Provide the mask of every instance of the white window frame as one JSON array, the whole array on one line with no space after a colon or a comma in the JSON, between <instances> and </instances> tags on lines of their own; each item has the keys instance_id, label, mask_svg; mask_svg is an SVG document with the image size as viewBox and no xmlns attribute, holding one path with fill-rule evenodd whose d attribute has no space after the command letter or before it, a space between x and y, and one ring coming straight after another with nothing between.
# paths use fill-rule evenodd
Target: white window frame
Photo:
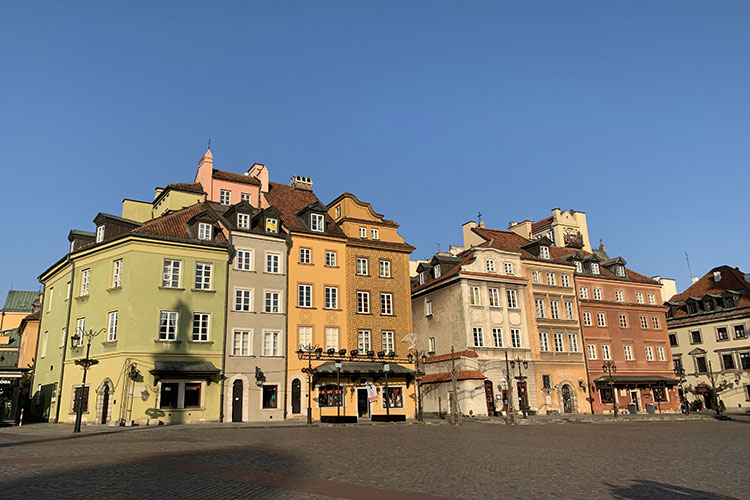
<instances>
[{"instance_id":1,"label":"white window frame","mask_svg":"<svg viewBox=\"0 0 750 500\"><path fill-rule=\"evenodd\" d=\"M578 273L582 273L583 271L583 267L581 262L579 261L574 261L575 271Z\"/></svg>"},{"instance_id":2,"label":"white window frame","mask_svg":"<svg viewBox=\"0 0 750 500\"><path fill-rule=\"evenodd\" d=\"M643 315L640 316L640 321L641 329L648 329L648 320L647 316Z\"/></svg>"},{"instance_id":3,"label":"white window frame","mask_svg":"<svg viewBox=\"0 0 750 500\"><path fill-rule=\"evenodd\" d=\"M360 291L359 289L356 293L357 301L357 314L370 314L370 295L369 291Z\"/></svg>"},{"instance_id":4,"label":"white window frame","mask_svg":"<svg viewBox=\"0 0 750 500\"><path fill-rule=\"evenodd\" d=\"M440 278L442 274L440 264L438 264L434 266L433 271L433 275L435 279Z\"/></svg>"},{"instance_id":5,"label":"white window frame","mask_svg":"<svg viewBox=\"0 0 750 500\"><path fill-rule=\"evenodd\" d=\"M242 271L253 271L253 250L249 249L238 249L235 259L235 269Z\"/></svg>"},{"instance_id":6,"label":"white window frame","mask_svg":"<svg viewBox=\"0 0 750 500\"><path fill-rule=\"evenodd\" d=\"M540 258L548 260L552 257L550 255L550 251L549 247L545 246L540 246Z\"/></svg>"},{"instance_id":7,"label":"white window frame","mask_svg":"<svg viewBox=\"0 0 750 500\"><path fill-rule=\"evenodd\" d=\"M636 292L635 294L637 303L642 304L644 303L644 297L642 292Z\"/></svg>"},{"instance_id":8,"label":"white window frame","mask_svg":"<svg viewBox=\"0 0 750 500\"><path fill-rule=\"evenodd\" d=\"M303 325L298 327L298 344L301 349L306 349L313 346L313 326L308 326Z\"/></svg>"},{"instance_id":9,"label":"white window frame","mask_svg":"<svg viewBox=\"0 0 750 500\"><path fill-rule=\"evenodd\" d=\"M204 262L196 262L195 273L195 290L212 290L213 264ZM199 274L199 265L201 270L200 275Z\"/></svg>"},{"instance_id":10,"label":"white window frame","mask_svg":"<svg viewBox=\"0 0 750 500\"><path fill-rule=\"evenodd\" d=\"M312 253L310 248L304 247L300 247L299 252L299 263L302 264L310 264L312 263L311 259L311 255Z\"/></svg>"},{"instance_id":11,"label":"white window frame","mask_svg":"<svg viewBox=\"0 0 750 500\"><path fill-rule=\"evenodd\" d=\"M117 310L108 312L107 331L107 342L113 342L117 340L118 321L119 317L119 312Z\"/></svg>"},{"instance_id":12,"label":"white window frame","mask_svg":"<svg viewBox=\"0 0 750 500\"><path fill-rule=\"evenodd\" d=\"M122 284L122 269L123 259L121 258L113 261L112 288L120 288Z\"/></svg>"},{"instance_id":13,"label":"white window frame","mask_svg":"<svg viewBox=\"0 0 750 500\"><path fill-rule=\"evenodd\" d=\"M515 275L515 271L513 262L505 262L504 264L505 274L508 275Z\"/></svg>"},{"instance_id":14,"label":"white window frame","mask_svg":"<svg viewBox=\"0 0 750 500\"><path fill-rule=\"evenodd\" d=\"M504 345L502 332L502 328L493 327L492 329L493 341L493 346L496 348L502 348Z\"/></svg>"},{"instance_id":15,"label":"white window frame","mask_svg":"<svg viewBox=\"0 0 750 500\"><path fill-rule=\"evenodd\" d=\"M383 292L380 295L381 310L380 313L382 315L392 316L394 314L393 309L393 293Z\"/></svg>"},{"instance_id":16,"label":"white window frame","mask_svg":"<svg viewBox=\"0 0 750 500\"><path fill-rule=\"evenodd\" d=\"M541 272L537 270L533 270L535 271L532 271L532 280L533 284L541 284Z\"/></svg>"},{"instance_id":17,"label":"white window frame","mask_svg":"<svg viewBox=\"0 0 750 500\"><path fill-rule=\"evenodd\" d=\"M602 359L605 360L611 360L611 354L610 347L608 344L604 344L601 346L602 354Z\"/></svg>"},{"instance_id":18,"label":"white window frame","mask_svg":"<svg viewBox=\"0 0 750 500\"><path fill-rule=\"evenodd\" d=\"M372 228L371 231L371 239L375 240L379 240L379 231L378 229Z\"/></svg>"},{"instance_id":19,"label":"white window frame","mask_svg":"<svg viewBox=\"0 0 750 500\"><path fill-rule=\"evenodd\" d=\"M311 231L320 232L325 232L325 217L321 214L311 213L310 226Z\"/></svg>"},{"instance_id":20,"label":"white window frame","mask_svg":"<svg viewBox=\"0 0 750 500\"><path fill-rule=\"evenodd\" d=\"M473 337L473 347L484 347L484 342L483 327L472 327Z\"/></svg>"},{"instance_id":21,"label":"white window frame","mask_svg":"<svg viewBox=\"0 0 750 500\"><path fill-rule=\"evenodd\" d=\"M425 300L425 316L432 316L433 314L432 301L428 300Z\"/></svg>"},{"instance_id":22,"label":"white window frame","mask_svg":"<svg viewBox=\"0 0 750 500\"><path fill-rule=\"evenodd\" d=\"M89 296L90 278L91 270L92 269L88 268L81 271L81 294L80 292L81 297Z\"/></svg>"},{"instance_id":23,"label":"white window frame","mask_svg":"<svg viewBox=\"0 0 750 500\"><path fill-rule=\"evenodd\" d=\"M266 259L265 272L271 274L282 274L281 261L281 254L276 252L266 252L265 255Z\"/></svg>"},{"instance_id":24,"label":"white window frame","mask_svg":"<svg viewBox=\"0 0 750 500\"><path fill-rule=\"evenodd\" d=\"M593 288L593 299L596 300L602 300L602 290L599 288L595 288L597 287Z\"/></svg>"},{"instance_id":25,"label":"white window frame","mask_svg":"<svg viewBox=\"0 0 750 500\"><path fill-rule=\"evenodd\" d=\"M105 230L105 226L103 225L98 225L96 229L96 235L95 242L98 243L102 242L104 238Z\"/></svg>"},{"instance_id":26,"label":"white window frame","mask_svg":"<svg viewBox=\"0 0 750 500\"><path fill-rule=\"evenodd\" d=\"M220 192L220 204L223 205L227 206L231 205L231 190L221 189Z\"/></svg>"},{"instance_id":27,"label":"white window frame","mask_svg":"<svg viewBox=\"0 0 750 500\"><path fill-rule=\"evenodd\" d=\"M332 250L326 250L325 253L325 266L328 267L336 267L337 265L337 252Z\"/></svg>"},{"instance_id":28,"label":"white window frame","mask_svg":"<svg viewBox=\"0 0 750 500\"><path fill-rule=\"evenodd\" d=\"M568 334L569 339L570 351L570 352L574 353L578 353L579 351L579 347L578 338L577 334L573 333Z\"/></svg>"},{"instance_id":29,"label":"white window frame","mask_svg":"<svg viewBox=\"0 0 750 500\"><path fill-rule=\"evenodd\" d=\"M279 222L277 218L276 218L269 217L265 219L265 231L269 233L274 233L274 234L279 232Z\"/></svg>"},{"instance_id":30,"label":"white window frame","mask_svg":"<svg viewBox=\"0 0 750 500\"><path fill-rule=\"evenodd\" d=\"M561 274L561 285L564 287L570 287L570 276L567 274Z\"/></svg>"},{"instance_id":31,"label":"white window frame","mask_svg":"<svg viewBox=\"0 0 750 500\"><path fill-rule=\"evenodd\" d=\"M270 314L276 314L283 313L282 298L282 292L277 290L264 290L264 312Z\"/></svg>"},{"instance_id":32,"label":"white window frame","mask_svg":"<svg viewBox=\"0 0 750 500\"><path fill-rule=\"evenodd\" d=\"M658 316L652 316L652 323L653 329L658 330L660 329L660 325L659 318Z\"/></svg>"},{"instance_id":33,"label":"white window frame","mask_svg":"<svg viewBox=\"0 0 750 500\"><path fill-rule=\"evenodd\" d=\"M482 306L481 299L481 290L479 286L471 286L470 306L471 305L478 306Z\"/></svg>"},{"instance_id":34,"label":"white window frame","mask_svg":"<svg viewBox=\"0 0 750 500\"><path fill-rule=\"evenodd\" d=\"M338 309L338 287L332 286L324 286L324 309Z\"/></svg>"},{"instance_id":35,"label":"white window frame","mask_svg":"<svg viewBox=\"0 0 750 500\"><path fill-rule=\"evenodd\" d=\"M588 359L590 360L594 360L598 359L597 356L597 352L596 345L594 344L589 344L587 345L588 353Z\"/></svg>"},{"instance_id":36,"label":"white window frame","mask_svg":"<svg viewBox=\"0 0 750 500\"><path fill-rule=\"evenodd\" d=\"M596 275L600 274L600 267L598 263L592 262L591 265L591 273Z\"/></svg>"},{"instance_id":37,"label":"white window frame","mask_svg":"<svg viewBox=\"0 0 750 500\"><path fill-rule=\"evenodd\" d=\"M488 288L489 300L489 307L501 307L499 288L490 287Z\"/></svg>"},{"instance_id":38,"label":"white window frame","mask_svg":"<svg viewBox=\"0 0 750 500\"><path fill-rule=\"evenodd\" d=\"M588 288L586 287L580 287L579 290L580 298L585 300L589 298L588 293Z\"/></svg>"},{"instance_id":39,"label":"white window frame","mask_svg":"<svg viewBox=\"0 0 750 500\"><path fill-rule=\"evenodd\" d=\"M382 278L392 278L391 271L391 260L379 260L379 276Z\"/></svg>"},{"instance_id":40,"label":"white window frame","mask_svg":"<svg viewBox=\"0 0 750 500\"><path fill-rule=\"evenodd\" d=\"M202 312L194 312L192 319L192 327L191 342L208 342L210 339L210 314ZM196 325L196 319L198 322Z\"/></svg>"},{"instance_id":41,"label":"white window frame","mask_svg":"<svg viewBox=\"0 0 750 500\"><path fill-rule=\"evenodd\" d=\"M361 276L365 276L369 275L369 259L364 257L357 257L355 263L356 261L356 274Z\"/></svg>"},{"instance_id":42,"label":"white window frame","mask_svg":"<svg viewBox=\"0 0 750 500\"><path fill-rule=\"evenodd\" d=\"M252 330L238 329L233 329L232 333L232 356L245 357L252 355Z\"/></svg>"},{"instance_id":43,"label":"white window frame","mask_svg":"<svg viewBox=\"0 0 750 500\"><path fill-rule=\"evenodd\" d=\"M563 334L558 332L559 333L554 333L555 352L564 352L564 341Z\"/></svg>"},{"instance_id":44,"label":"white window frame","mask_svg":"<svg viewBox=\"0 0 750 500\"><path fill-rule=\"evenodd\" d=\"M539 332L540 344L540 351L543 352L550 352L549 349L549 337L547 332Z\"/></svg>"},{"instance_id":45,"label":"white window frame","mask_svg":"<svg viewBox=\"0 0 750 500\"><path fill-rule=\"evenodd\" d=\"M606 318L605 313L599 312L601 313L597 313L597 326L600 327L606 327Z\"/></svg>"},{"instance_id":46,"label":"white window frame","mask_svg":"<svg viewBox=\"0 0 750 500\"><path fill-rule=\"evenodd\" d=\"M545 318L545 301L546 300L537 298L536 300L535 298L535 306L536 318Z\"/></svg>"},{"instance_id":47,"label":"white window frame","mask_svg":"<svg viewBox=\"0 0 750 500\"><path fill-rule=\"evenodd\" d=\"M565 301L564 304L565 304L566 318L568 320L574 320L575 316L574 313L573 302L569 301Z\"/></svg>"},{"instance_id":48,"label":"white window frame","mask_svg":"<svg viewBox=\"0 0 750 500\"><path fill-rule=\"evenodd\" d=\"M435 337L429 337L428 342L428 352L433 353L435 352L436 348L436 341Z\"/></svg>"},{"instance_id":49,"label":"white window frame","mask_svg":"<svg viewBox=\"0 0 750 500\"><path fill-rule=\"evenodd\" d=\"M548 272L547 274L546 272L547 285L550 286L556 286L556 275L552 272Z\"/></svg>"},{"instance_id":50,"label":"white window frame","mask_svg":"<svg viewBox=\"0 0 750 500\"><path fill-rule=\"evenodd\" d=\"M367 228L365 227L359 227L359 234L360 238L367 238Z\"/></svg>"},{"instance_id":51,"label":"white window frame","mask_svg":"<svg viewBox=\"0 0 750 500\"><path fill-rule=\"evenodd\" d=\"M657 357L659 361L666 361L665 350L663 346L657 346Z\"/></svg>"},{"instance_id":52,"label":"white window frame","mask_svg":"<svg viewBox=\"0 0 750 500\"><path fill-rule=\"evenodd\" d=\"M249 214L239 213L237 215L237 227L240 229L250 229L250 224L251 218Z\"/></svg>"},{"instance_id":53,"label":"white window frame","mask_svg":"<svg viewBox=\"0 0 750 500\"><path fill-rule=\"evenodd\" d=\"M241 201L245 201L249 203L250 204L252 204L252 197L251 193L247 193L243 192L241 194Z\"/></svg>"},{"instance_id":54,"label":"white window frame","mask_svg":"<svg viewBox=\"0 0 750 500\"><path fill-rule=\"evenodd\" d=\"M172 342L176 341L179 327L179 313L176 311L161 310L159 316L159 321L157 335L158 341ZM162 329L163 323L166 329L162 337ZM165 320L167 324L164 324Z\"/></svg>"},{"instance_id":55,"label":"white window frame","mask_svg":"<svg viewBox=\"0 0 750 500\"><path fill-rule=\"evenodd\" d=\"M253 289L245 288L235 288L234 299L234 306L233 311L238 312L253 312Z\"/></svg>"},{"instance_id":56,"label":"white window frame","mask_svg":"<svg viewBox=\"0 0 750 500\"><path fill-rule=\"evenodd\" d=\"M324 331L325 349L326 351L332 348L338 351L339 345L339 327L325 327Z\"/></svg>"},{"instance_id":57,"label":"white window frame","mask_svg":"<svg viewBox=\"0 0 750 500\"><path fill-rule=\"evenodd\" d=\"M590 312L583 312L584 327L585 326L593 326L592 317Z\"/></svg>"},{"instance_id":58,"label":"white window frame","mask_svg":"<svg viewBox=\"0 0 750 500\"><path fill-rule=\"evenodd\" d=\"M267 357L276 357L280 356L281 348L281 332L278 330L263 330L263 339L262 356ZM269 337L271 340L270 350L269 348L268 341Z\"/></svg>"},{"instance_id":59,"label":"white window frame","mask_svg":"<svg viewBox=\"0 0 750 500\"><path fill-rule=\"evenodd\" d=\"M616 301L620 302L624 302L624 295L623 290L617 290L616 289L615 294Z\"/></svg>"},{"instance_id":60,"label":"white window frame","mask_svg":"<svg viewBox=\"0 0 750 500\"><path fill-rule=\"evenodd\" d=\"M391 352L395 352L395 332L390 330L381 331L381 341L382 349L386 354Z\"/></svg>"},{"instance_id":61,"label":"white window frame","mask_svg":"<svg viewBox=\"0 0 750 500\"><path fill-rule=\"evenodd\" d=\"M371 330L363 329L358 329L358 349L361 354L365 354L372 349L371 336Z\"/></svg>"},{"instance_id":62,"label":"white window frame","mask_svg":"<svg viewBox=\"0 0 750 500\"><path fill-rule=\"evenodd\" d=\"M298 291L297 296L298 300L297 303L297 307L304 308L312 308L312 284L298 284Z\"/></svg>"},{"instance_id":63,"label":"white window frame","mask_svg":"<svg viewBox=\"0 0 750 500\"><path fill-rule=\"evenodd\" d=\"M550 311L551 319L560 319L559 314L559 301L555 300L550 300Z\"/></svg>"},{"instance_id":64,"label":"white window frame","mask_svg":"<svg viewBox=\"0 0 750 500\"><path fill-rule=\"evenodd\" d=\"M656 304L655 296L656 295L652 293L648 293L648 303L653 305Z\"/></svg>"},{"instance_id":65,"label":"white window frame","mask_svg":"<svg viewBox=\"0 0 750 500\"><path fill-rule=\"evenodd\" d=\"M212 240L212 225L207 223L200 222L198 225L198 239L203 240Z\"/></svg>"},{"instance_id":66,"label":"white window frame","mask_svg":"<svg viewBox=\"0 0 750 500\"><path fill-rule=\"evenodd\" d=\"M654 357L653 348L652 346L647 346L645 347L646 355L646 360L649 361L654 361Z\"/></svg>"},{"instance_id":67,"label":"white window frame","mask_svg":"<svg viewBox=\"0 0 750 500\"><path fill-rule=\"evenodd\" d=\"M630 345L624 345L624 352L625 360L628 361L632 361L633 359L632 346Z\"/></svg>"},{"instance_id":68,"label":"white window frame","mask_svg":"<svg viewBox=\"0 0 750 500\"><path fill-rule=\"evenodd\" d=\"M522 348L521 330L519 329L512 329L510 330L511 336L511 344L512 348Z\"/></svg>"},{"instance_id":69,"label":"white window frame","mask_svg":"<svg viewBox=\"0 0 750 500\"><path fill-rule=\"evenodd\" d=\"M622 312L619 316L619 324L620 328L626 328L628 327L628 323L627 314Z\"/></svg>"},{"instance_id":70,"label":"white window frame","mask_svg":"<svg viewBox=\"0 0 750 500\"><path fill-rule=\"evenodd\" d=\"M162 288L180 288L182 261L174 259L164 259L163 263L162 284Z\"/></svg>"},{"instance_id":71,"label":"white window frame","mask_svg":"<svg viewBox=\"0 0 750 500\"><path fill-rule=\"evenodd\" d=\"M518 302L517 291L514 289L507 289L506 294L508 302L508 308L511 309L517 309L518 307Z\"/></svg>"}]
</instances>

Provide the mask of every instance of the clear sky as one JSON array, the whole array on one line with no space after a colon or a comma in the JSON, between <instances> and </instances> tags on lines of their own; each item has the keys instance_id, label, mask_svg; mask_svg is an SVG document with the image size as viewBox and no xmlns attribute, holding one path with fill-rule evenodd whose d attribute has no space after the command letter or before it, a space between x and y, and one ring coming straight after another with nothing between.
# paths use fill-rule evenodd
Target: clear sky
<instances>
[{"instance_id":1,"label":"clear sky","mask_svg":"<svg viewBox=\"0 0 750 500\"><path fill-rule=\"evenodd\" d=\"M324 203L349 190L400 225L401 234L417 248L411 258L424 258L461 240L460 226L481 211L488 227L505 229L509 220L542 219L555 207L586 211L592 243L602 239L611 256L620 255L642 274L676 277L680 291L690 283L684 253L688 251L694 275L702 275L715 265L728 264L750 272L748 205L750 142L750 2L638 1L461 2L432 0L423 2L111 2L6 2L0 34L0 143L2 154L2 208L7 217L0 241L0 296L8 289L38 289L37 275L66 253L70 228L94 230L93 219L99 211L120 214L122 198L152 200L155 186L192 180L210 136L216 168L243 173L254 161L266 164L277 183L297 174L312 176L317 194Z\"/></svg>"}]
</instances>

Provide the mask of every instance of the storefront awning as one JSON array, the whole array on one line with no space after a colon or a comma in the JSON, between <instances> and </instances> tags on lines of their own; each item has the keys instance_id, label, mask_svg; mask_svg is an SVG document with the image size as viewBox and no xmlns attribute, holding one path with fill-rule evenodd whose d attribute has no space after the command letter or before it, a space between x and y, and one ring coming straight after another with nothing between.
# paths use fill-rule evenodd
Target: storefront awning
<instances>
[{"instance_id":1,"label":"storefront awning","mask_svg":"<svg viewBox=\"0 0 750 500\"><path fill-rule=\"evenodd\" d=\"M154 361L154 368L149 372L154 375L156 381L161 379L172 378L184 379L188 378L211 379L221 372L213 363L206 361Z\"/></svg>"},{"instance_id":2,"label":"storefront awning","mask_svg":"<svg viewBox=\"0 0 750 500\"><path fill-rule=\"evenodd\" d=\"M642 387L663 386L661 385L672 386L677 384L677 379L654 375L632 376L616 375L612 377L613 384L616 386L624 386L628 387L633 386ZM602 376L594 380L594 383L600 386L607 386L611 383L609 377Z\"/></svg>"},{"instance_id":3,"label":"storefront awning","mask_svg":"<svg viewBox=\"0 0 750 500\"><path fill-rule=\"evenodd\" d=\"M384 376L384 364L389 365L388 376L406 376L413 375L413 370L398 364L394 363L362 362L352 362L342 361L340 375L343 377L353 377ZM331 361L322 364L315 368L318 377L336 377L338 372L335 362Z\"/></svg>"}]
</instances>

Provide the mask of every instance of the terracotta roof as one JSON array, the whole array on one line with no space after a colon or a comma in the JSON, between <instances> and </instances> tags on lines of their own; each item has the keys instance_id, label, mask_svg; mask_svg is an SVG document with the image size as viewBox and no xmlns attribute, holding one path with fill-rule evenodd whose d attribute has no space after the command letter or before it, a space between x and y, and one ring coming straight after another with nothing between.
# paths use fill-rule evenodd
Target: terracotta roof
<instances>
[{"instance_id":1,"label":"terracotta roof","mask_svg":"<svg viewBox=\"0 0 750 500\"><path fill-rule=\"evenodd\" d=\"M190 192L199 193L204 193L204 190L202 184L198 182L193 182L191 183L171 183L167 185L165 189L175 189Z\"/></svg>"},{"instance_id":2,"label":"terracotta roof","mask_svg":"<svg viewBox=\"0 0 750 500\"><path fill-rule=\"evenodd\" d=\"M256 178L252 176L230 172L214 169L212 173L212 177L218 179L248 184L261 185L261 182Z\"/></svg>"},{"instance_id":3,"label":"terracotta roof","mask_svg":"<svg viewBox=\"0 0 750 500\"><path fill-rule=\"evenodd\" d=\"M426 364L447 361L451 361L451 354L451 353L434 356L427 357ZM475 351L469 350L453 352L453 358L457 359L461 357L470 357L475 358L479 356Z\"/></svg>"},{"instance_id":4,"label":"terracotta roof","mask_svg":"<svg viewBox=\"0 0 750 500\"><path fill-rule=\"evenodd\" d=\"M441 261L441 276L438 278L434 278L425 282L426 283L420 285L418 281L414 282L412 289L413 292L424 288L447 279L458 274L462 266L470 264L475 258L472 252L463 252L458 255L466 255L466 258L447 269L444 268L445 263Z\"/></svg>"},{"instance_id":5,"label":"terracotta roof","mask_svg":"<svg viewBox=\"0 0 750 500\"><path fill-rule=\"evenodd\" d=\"M297 216L295 213L301 210L312 204L320 201L316 195L311 191L295 188L295 187L273 182L269 182L269 190L266 196L267 201L281 212L282 221L287 229L308 232L308 229ZM325 232L324 234L336 236L345 236L343 232L327 214L325 214L326 219Z\"/></svg>"},{"instance_id":6,"label":"terracotta roof","mask_svg":"<svg viewBox=\"0 0 750 500\"><path fill-rule=\"evenodd\" d=\"M446 382L448 382L452 380L450 372L441 372L439 373L427 374L422 377L421 383L424 384ZM475 370L460 370L456 372L456 380L483 380L487 378L481 371Z\"/></svg>"},{"instance_id":7,"label":"terracotta roof","mask_svg":"<svg viewBox=\"0 0 750 500\"><path fill-rule=\"evenodd\" d=\"M683 302L690 298L701 298L710 294L721 294L726 291L743 291L736 308L720 309L696 315L688 315L684 305L677 310L669 321L671 327L674 321L684 319L686 323L696 320L700 321L711 320L747 314L747 311L739 311L737 309L750 308L750 284L745 280L744 273L737 268L724 265L713 268L700 279L683 292L672 297L669 302ZM715 282L713 276L714 271L722 274L719 282Z\"/></svg>"},{"instance_id":8,"label":"terracotta roof","mask_svg":"<svg viewBox=\"0 0 750 500\"><path fill-rule=\"evenodd\" d=\"M540 228L552 223L553 221L553 217L551 216L546 218L539 221L535 222L532 223L532 231L534 231Z\"/></svg>"},{"instance_id":9,"label":"terracotta roof","mask_svg":"<svg viewBox=\"0 0 750 500\"><path fill-rule=\"evenodd\" d=\"M182 239L193 239L188 231L187 222L191 219L205 210L207 206L205 203L198 203L188 207L172 212L147 222L132 231L132 233L154 235ZM223 242L227 241L225 236L220 233L219 240Z\"/></svg>"}]
</instances>

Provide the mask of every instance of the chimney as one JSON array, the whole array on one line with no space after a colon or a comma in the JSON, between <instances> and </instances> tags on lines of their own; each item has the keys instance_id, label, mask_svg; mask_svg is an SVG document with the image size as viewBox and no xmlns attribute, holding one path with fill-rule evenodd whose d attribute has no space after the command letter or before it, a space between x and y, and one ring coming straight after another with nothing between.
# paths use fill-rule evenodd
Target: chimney
<instances>
[{"instance_id":1,"label":"chimney","mask_svg":"<svg viewBox=\"0 0 750 500\"><path fill-rule=\"evenodd\" d=\"M717 271L716 271L714 273L713 271L713 276L714 282L718 283L719 282L721 281L721 272Z\"/></svg>"},{"instance_id":2,"label":"chimney","mask_svg":"<svg viewBox=\"0 0 750 500\"><path fill-rule=\"evenodd\" d=\"M301 190L312 191L313 189L313 183L311 178L304 176L297 175L290 178L290 186L294 187Z\"/></svg>"},{"instance_id":3,"label":"chimney","mask_svg":"<svg viewBox=\"0 0 750 500\"><path fill-rule=\"evenodd\" d=\"M694 276L692 277L691 278L691 284L693 284L700 280L699 279L699 278Z\"/></svg>"}]
</instances>

